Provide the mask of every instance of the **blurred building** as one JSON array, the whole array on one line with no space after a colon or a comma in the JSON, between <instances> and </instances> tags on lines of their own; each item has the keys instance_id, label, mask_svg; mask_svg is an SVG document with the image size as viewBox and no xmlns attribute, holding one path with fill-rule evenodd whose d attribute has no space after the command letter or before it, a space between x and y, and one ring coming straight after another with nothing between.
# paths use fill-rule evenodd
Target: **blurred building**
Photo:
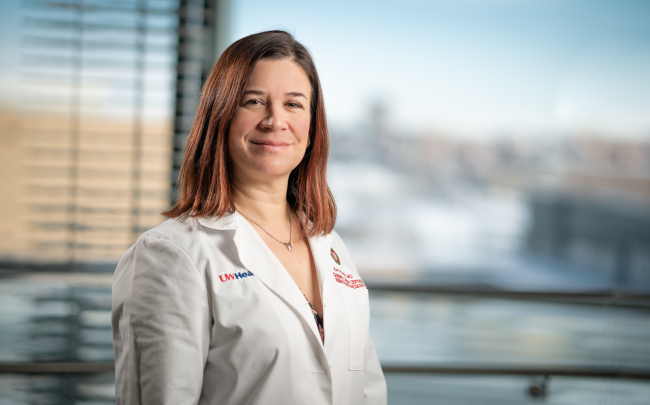
<instances>
[{"instance_id":1,"label":"blurred building","mask_svg":"<svg viewBox=\"0 0 650 405\"><path fill-rule=\"evenodd\" d=\"M489 242L482 240L479 245L484 248L504 235L509 237L498 244L518 247L507 254L520 253L540 260L549 271L583 270L604 285L648 290L650 285L650 143L646 140L621 139L612 133L551 135L545 138L517 134L497 136L483 140L469 139L438 131L415 134L404 133L392 128L385 109L376 106L369 110L369 119L356 135L333 131L332 159L350 168L354 161L375 166L376 177L383 179L377 185L383 189L391 189L391 175L400 186L380 198L374 195L366 201L361 195L356 199L363 202L363 210L355 214L362 217L379 198L389 204L392 195L398 196L394 206L362 223L357 219L350 223L338 223L339 231L349 240L354 240L360 229L372 228L380 216L386 223L391 210L404 209L409 200L426 199L432 218L427 226L433 231L418 235L418 220L406 224L399 234L397 228L358 236L358 245L368 246L368 257L382 255L369 247L377 243L378 234L401 235L386 246L395 246L399 241L410 240L402 251L420 243L427 252L443 251L442 245L436 246L436 229L441 230L440 240L449 240L462 229L473 208L464 206L464 200L475 198L478 206L489 207L495 200L495 193L508 192L514 197L503 206L505 216L491 227ZM449 247L456 248L480 234L483 224L491 224L496 213L476 215L472 228ZM407 260L416 256L416 251L399 260L401 267L419 267ZM495 262L494 258L484 258L463 266L476 267ZM464 217L454 218L453 211L465 208ZM431 268L450 266L432 261ZM370 267L379 268L381 264L371 261ZM435 215L436 204L443 204L438 209L440 216ZM499 251L500 258L507 256L505 251ZM468 251L479 251L478 245ZM521 241L513 243L511 236ZM415 206L407 210L416 212Z\"/></svg>"},{"instance_id":2,"label":"blurred building","mask_svg":"<svg viewBox=\"0 0 650 405\"><path fill-rule=\"evenodd\" d=\"M2 165L2 181L0 187L0 261L16 264L49 264L114 263L143 231L155 226L165 219L160 213L169 207L185 139L191 123L203 80L223 45L224 29L216 30L218 12L223 12L226 3L208 0L159 0L139 1L70 0L61 2L24 1L21 50L23 62L23 97L13 106L0 109L0 161Z\"/></svg>"},{"instance_id":3,"label":"blurred building","mask_svg":"<svg viewBox=\"0 0 650 405\"><path fill-rule=\"evenodd\" d=\"M13 113L11 122L12 132L3 131L3 137L16 139L3 144L12 143L1 151L3 163L11 166L5 175L8 181L3 181L3 201L6 206L2 211L2 252L5 259L18 261L61 262L114 261L144 228L154 226L161 221L160 212L168 206L170 164L169 159L170 126L147 125L136 129L133 123L94 118L71 122L65 115L41 114L35 117L24 113Z\"/></svg>"}]
</instances>

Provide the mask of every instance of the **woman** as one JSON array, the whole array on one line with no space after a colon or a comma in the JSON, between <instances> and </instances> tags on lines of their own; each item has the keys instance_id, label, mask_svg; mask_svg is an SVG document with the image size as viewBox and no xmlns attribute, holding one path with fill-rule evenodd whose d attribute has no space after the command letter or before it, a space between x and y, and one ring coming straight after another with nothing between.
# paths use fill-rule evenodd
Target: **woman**
<instances>
[{"instance_id":1,"label":"woman","mask_svg":"<svg viewBox=\"0 0 650 405\"><path fill-rule=\"evenodd\" d=\"M116 399L119 404L386 404L386 385L368 328L369 316L368 293L340 237L333 230L336 213L334 201L326 183L328 139L322 92L315 66L307 50L284 31L272 31L251 35L236 42L223 53L206 82L187 144L180 176L180 195L177 204L165 214L171 219L144 234L123 256L114 275L112 323L116 363Z\"/></svg>"}]
</instances>

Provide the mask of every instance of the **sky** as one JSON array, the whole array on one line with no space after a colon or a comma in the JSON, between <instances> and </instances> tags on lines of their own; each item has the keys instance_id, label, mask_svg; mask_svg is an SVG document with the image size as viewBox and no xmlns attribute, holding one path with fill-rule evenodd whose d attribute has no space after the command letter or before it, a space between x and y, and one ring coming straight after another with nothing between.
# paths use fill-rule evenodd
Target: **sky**
<instances>
[{"instance_id":1,"label":"sky","mask_svg":"<svg viewBox=\"0 0 650 405\"><path fill-rule=\"evenodd\" d=\"M612 137L650 139L650 0L380 0L309 2L289 1L232 0L230 8L230 41L267 29L280 28L289 30L312 51L322 80L329 120L334 130L352 131L368 120L370 110L378 103L384 106L394 132L401 134L443 133L461 137L481 138L508 135L546 137L588 131ZM19 92L20 64L20 0L3 0L0 4L0 52L0 103L11 103Z\"/></svg>"},{"instance_id":2,"label":"sky","mask_svg":"<svg viewBox=\"0 0 650 405\"><path fill-rule=\"evenodd\" d=\"M361 122L375 102L385 104L395 131L407 133L438 131L462 136L479 137L508 135L548 136L590 130L608 136L650 138L650 1L614 0L385 0L316 2L243 0L233 3L231 35L233 40L258 31L274 28L288 29L313 52L322 81L330 120L334 127L351 127Z\"/></svg>"}]
</instances>

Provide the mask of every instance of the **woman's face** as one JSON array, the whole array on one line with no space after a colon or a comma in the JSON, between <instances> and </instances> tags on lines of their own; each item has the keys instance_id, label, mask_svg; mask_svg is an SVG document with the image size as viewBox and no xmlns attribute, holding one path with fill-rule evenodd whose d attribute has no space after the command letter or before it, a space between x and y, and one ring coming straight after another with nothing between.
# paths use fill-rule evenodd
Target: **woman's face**
<instances>
[{"instance_id":1,"label":"woman's face","mask_svg":"<svg viewBox=\"0 0 650 405\"><path fill-rule=\"evenodd\" d=\"M288 175L301 161L307 148L310 125L310 111L311 87L307 75L300 66L288 59L277 60L263 59L256 64L231 122L228 141L229 153L232 160L235 177L238 181L266 181Z\"/></svg>"}]
</instances>

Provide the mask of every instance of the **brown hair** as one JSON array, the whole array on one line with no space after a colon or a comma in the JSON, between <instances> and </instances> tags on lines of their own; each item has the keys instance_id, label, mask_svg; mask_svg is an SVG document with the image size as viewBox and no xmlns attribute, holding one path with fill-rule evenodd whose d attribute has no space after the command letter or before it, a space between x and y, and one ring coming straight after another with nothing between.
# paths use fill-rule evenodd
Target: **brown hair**
<instances>
[{"instance_id":1,"label":"brown hair","mask_svg":"<svg viewBox=\"0 0 650 405\"><path fill-rule=\"evenodd\" d=\"M234 208L231 188L232 166L228 152L228 137L230 124L255 64L261 59L282 59L289 58L303 68L309 79L312 90L310 110L311 116L308 147L301 162L290 174L286 200L296 212L301 213L312 223L310 228L304 230L307 236L332 232L336 218L336 207L333 196L326 182L326 167L329 151L329 140L322 91L315 65L307 49L288 32L275 30L254 34L240 39L226 49L213 68L203 87L197 111L188 138L179 178L179 198L172 209L163 213L170 218L215 216L220 217Z\"/></svg>"}]
</instances>

